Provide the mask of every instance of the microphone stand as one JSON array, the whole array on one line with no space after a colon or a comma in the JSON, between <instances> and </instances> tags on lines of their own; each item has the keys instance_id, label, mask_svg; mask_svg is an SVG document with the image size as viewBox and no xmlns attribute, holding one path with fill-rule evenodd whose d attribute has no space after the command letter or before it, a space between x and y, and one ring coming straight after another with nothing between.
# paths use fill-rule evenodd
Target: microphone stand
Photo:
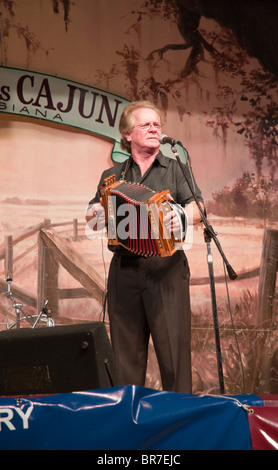
<instances>
[{"instance_id":1,"label":"microphone stand","mask_svg":"<svg viewBox=\"0 0 278 470\"><path fill-rule=\"evenodd\" d=\"M229 263L225 255L217 238L217 234L209 223L192 187L181 161L176 148L174 144L171 145L171 149L180 167L194 199L198 207L202 221L204 225L204 237L207 247L207 258L210 284L212 308L214 325L217 361L220 392L221 394L225 393L222 363L219 329L216 298L213 265L213 258L211 250L211 239L213 239L226 266L229 277L232 281L236 279L237 275ZM179 141L178 144L182 146L187 155L188 161L189 159L188 152Z\"/></svg>"}]
</instances>

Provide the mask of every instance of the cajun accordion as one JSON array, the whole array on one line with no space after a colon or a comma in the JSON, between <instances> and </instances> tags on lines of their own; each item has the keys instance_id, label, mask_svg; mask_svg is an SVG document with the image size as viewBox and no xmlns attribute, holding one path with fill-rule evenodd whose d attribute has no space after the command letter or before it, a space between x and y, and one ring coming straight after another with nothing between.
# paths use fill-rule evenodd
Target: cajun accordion
<instances>
[{"instance_id":1,"label":"cajun accordion","mask_svg":"<svg viewBox=\"0 0 278 470\"><path fill-rule=\"evenodd\" d=\"M129 251L137 255L147 256L171 256L183 243L185 239L186 229L186 218L183 209L173 201L167 200L167 195L170 194L168 190L157 193L145 186L137 183L133 183L122 180L116 181L115 175L112 175L105 179L101 192L102 202L104 209L108 240L108 245L120 245ZM174 235L168 231L163 222L164 216L173 209L178 216L180 223L180 230Z\"/></svg>"}]
</instances>

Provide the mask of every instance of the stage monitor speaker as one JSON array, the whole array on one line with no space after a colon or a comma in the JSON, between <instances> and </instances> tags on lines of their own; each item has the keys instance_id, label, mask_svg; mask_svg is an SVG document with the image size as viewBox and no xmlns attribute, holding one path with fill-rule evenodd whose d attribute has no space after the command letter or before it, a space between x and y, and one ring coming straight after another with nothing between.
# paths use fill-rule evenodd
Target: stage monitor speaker
<instances>
[{"instance_id":1,"label":"stage monitor speaker","mask_svg":"<svg viewBox=\"0 0 278 470\"><path fill-rule=\"evenodd\" d=\"M17 395L50 394L84 391L101 388L105 388L120 385L113 354L104 323L99 322L38 328L37 329L25 328L14 330L8 330L0 332L0 395Z\"/></svg>"}]
</instances>

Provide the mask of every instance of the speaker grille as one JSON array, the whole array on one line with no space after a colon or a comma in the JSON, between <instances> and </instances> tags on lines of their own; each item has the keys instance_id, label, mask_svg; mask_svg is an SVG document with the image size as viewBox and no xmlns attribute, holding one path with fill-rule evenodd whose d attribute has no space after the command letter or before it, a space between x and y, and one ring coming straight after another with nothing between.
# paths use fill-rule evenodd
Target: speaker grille
<instances>
[{"instance_id":1,"label":"speaker grille","mask_svg":"<svg viewBox=\"0 0 278 470\"><path fill-rule=\"evenodd\" d=\"M36 394L61 393L111 387L120 385L119 379L112 350L105 326L101 321L75 325L57 326L48 328L9 330L0 333L0 395Z\"/></svg>"}]
</instances>

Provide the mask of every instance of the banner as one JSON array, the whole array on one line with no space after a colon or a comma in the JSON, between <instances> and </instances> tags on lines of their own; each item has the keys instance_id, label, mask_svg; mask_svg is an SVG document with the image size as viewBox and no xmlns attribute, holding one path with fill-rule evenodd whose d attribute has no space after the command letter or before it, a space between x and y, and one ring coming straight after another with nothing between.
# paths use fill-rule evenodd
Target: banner
<instances>
[{"instance_id":1,"label":"banner","mask_svg":"<svg viewBox=\"0 0 278 470\"><path fill-rule=\"evenodd\" d=\"M248 413L248 417L253 450L278 450L278 418L277 407L278 405L277 396L273 395L273 399L271 399L269 403L264 403L264 407L252 407L252 413Z\"/></svg>"},{"instance_id":2,"label":"banner","mask_svg":"<svg viewBox=\"0 0 278 470\"><path fill-rule=\"evenodd\" d=\"M58 77L29 71L6 67L0 67L0 112L14 115L27 117L72 127L110 138L115 141L110 158L117 163L126 160L127 154L119 147L120 135L118 129L119 120L123 110L129 102L123 98L105 91Z\"/></svg>"},{"instance_id":3,"label":"banner","mask_svg":"<svg viewBox=\"0 0 278 470\"><path fill-rule=\"evenodd\" d=\"M263 408L263 400L254 395L226 396L206 395L202 396L163 392L136 386L126 386L97 390L30 398L14 398L4 397L0 398L0 449L28 450L127 450L154 451L152 455L161 455L161 450L173 451L184 450L252 450L248 416L251 407Z\"/></svg>"}]
</instances>

